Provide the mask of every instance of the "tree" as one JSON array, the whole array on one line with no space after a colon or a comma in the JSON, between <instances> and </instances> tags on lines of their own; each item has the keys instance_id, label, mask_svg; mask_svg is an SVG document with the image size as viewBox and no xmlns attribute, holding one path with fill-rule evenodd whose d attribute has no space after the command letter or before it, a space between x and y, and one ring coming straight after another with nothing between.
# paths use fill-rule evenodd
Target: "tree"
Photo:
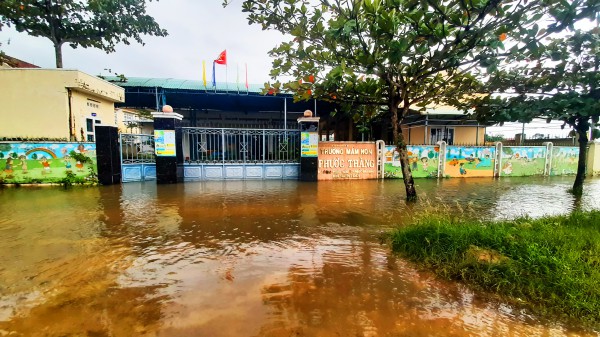
<instances>
[{"instance_id":1,"label":"tree","mask_svg":"<svg viewBox=\"0 0 600 337\"><path fill-rule=\"evenodd\" d=\"M592 126L592 136L598 133L597 128L600 116L600 88L598 84L600 80L600 28L596 27L590 31L574 30L562 37L551 39L546 43L517 57L529 60L518 66L512 64L501 69L492 76L487 84L490 93L509 92L514 95L507 97L494 97L490 96L476 100L478 118L483 121L503 122L508 121L530 122L533 118L540 117L546 118L548 122L555 120L563 121L563 127L570 126L578 137L579 147L579 156L577 173L572 190L575 195L582 195L586 170L588 134Z\"/></svg>"},{"instance_id":2,"label":"tree","mask_svg":"<svg viewBox=\"0 0 600 337\"><path fill-rule=\"evenodd\" d=\"M485 134L484 139L485 142L495 142L504 141L505 139L504 135L491 135Z\"/></svg>"},{"instance_id":3,"label":"tree","mask_svg":"<svg viewBox=\"0 0 600 337\"><path fill-rule=\"evenodd\" d=\"M358 105L372 105L383 109L393 131L394 141L398 149L408 201L417 197L411 170L408 164L407 146L403 134L403 122L407 115L435 103L458 105L462 98L476 92L478 81L472 74L479 66L493 71L502 58L524 47L520 44L506 51L503 42L509 32L520 35L526 45L545 37L546 33L538 34L536 22L550 10L561 13L571 6L569 2L556 0L505 1L495 0L300 0L245 0L242 6L248 17L249 23L260 24L265 29L277 30L292 37L290 41L282 43L270 52L274 59L271 74L274 80L279 76L291 76L293 80L282 85L278 82L266 85L265 91L275 93L282 89L294 92L297 99L317 98L340 104L341 109L347 111Z\"/></svg>"},{"instance_id":4,"label":"tree","mask_svg":"<svg viewBox=\"0 0 600 337\"><path fill-rule=\"evenodd\" d=\"M30 35L45 37L52 41L55 51L57 68L63 68L62 53L62 45L67 43L74 48L80 46L84 48L93 47L109 52L114 52L116 44L122 42L129 45L131 39L143 44L141 35L167 36L166 30L160 28L153 18L146 14L146 1L131 0L2 0L0 4L0 24L13 25L18 32L26 32Z\"/></svg>"}]
</instances>

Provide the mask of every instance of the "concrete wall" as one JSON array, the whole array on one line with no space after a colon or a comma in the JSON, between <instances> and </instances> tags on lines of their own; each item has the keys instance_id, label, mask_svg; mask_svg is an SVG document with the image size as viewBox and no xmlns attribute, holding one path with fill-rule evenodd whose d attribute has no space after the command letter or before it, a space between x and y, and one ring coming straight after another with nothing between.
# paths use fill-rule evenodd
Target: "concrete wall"
<instances>
[{"instance_id":1,"label":"concrete wall","mask_svg":"<svg viewBox=\"0 0 600 337\"><path fill-rule=\"evenodd\" d=\"M591 143L588 151L587 172L588 176L595 176L600 175L600 143L595 142Z\"/></svg>"},{"instance_id":2,"label":"concrete wall","mask_svg":"<svg viewBox=\"0 0 600 337\"><path fill-rule=\"evenodd\" d=\"M467 127L455 127L454 141L455 144L462 144L483 145L485 140L485 131L486 131L484 127L479 127L479 128L471 126Z\"/></svg>"},{"instance_id":3,"label":"concrete wall","mask_svg":"<svg viewBox=\"0 0 600 337\"><path fill-rule=\"evenodd\" d=\"M407 129L403 129L403 131L404 135L408 137L408 141L407 144L420 144L418 145L424 144L425 140L424 136L425 128L424 126L416 126L418 127L413 127L409 130Z\"/></svg>"},{"instance_id":4,"label":"concrete wall","mask_svg":"<svg viewBox=\"0 0 600 337\"><path fill-rule=\"evenodd\" d=\"M124 102L124 89L101 79L76 70L48 69L0 69L0 100L3 104L2 121L0 125L0 137L9 138L58 138L69 139L69 107L73 117L73 131L78 140L81 140L81 128L86 132L86 117L101 121L103 125L115 126L114 115L114 102Z\"/></svg>"}]
</instances>

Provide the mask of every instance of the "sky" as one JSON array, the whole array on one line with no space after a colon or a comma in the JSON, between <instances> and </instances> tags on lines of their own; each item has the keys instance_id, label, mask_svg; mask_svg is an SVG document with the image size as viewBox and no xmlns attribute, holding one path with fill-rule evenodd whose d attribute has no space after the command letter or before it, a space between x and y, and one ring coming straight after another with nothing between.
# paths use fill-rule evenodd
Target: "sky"
<instances>
[{"instance_id":1,"label":"sky","mask_svg":"<svg viewBox=\"0 0 600 337\"><path fill-rule=\"evenodd\" d=\"M98 49L90 48L80 48L74 49L67 45L63 45L63 62L64 68L81 70L92 75L104 75L123 74L127 77L145 77L202 80L202 60L206 61L207 81L211 82L212 62L223 50L227 50L228 67L227 78L229 82L236 82L238 68L240 83L244 82L244 73L246 63L248 68L248 83L261 84L271 80L269 74L272 61L267 52L286 39L279 32L263 31L259 25L248 25L245 13L241 11L242 0L230 0L231 4L226 8L222 8L222 0L163 0L147 2L147 12L170 34L166 37L143 36L144 46L134 41L129 45L120 44L116 48L116 52L108 54ZM52 43L47 38L35 37L4 27L0 34L1 49L8 55L34 64L44 68L56 67ZM568 129L561 130L559 122L548 124L542 122L527 125L525 131L528 136L537 133L566 136ZM489 127L486 133L510 137L521 132L522 125L518 123L508 123L501 127ZM217 81L224 81L226 72L224 66L217 66Z\"/></svg>"},{"instance_id":2,"label":"sky","mask_svg":"<svg viewBox=\"0 0 600 337\"><path fill-rule=\"evenodd\" d=\"M212 60L216 59L223 50L227 50L228 66L228 80L235 83L239 64L240 82L244 82L244 67L248 65L248 83L261 84L270 80L271 59L266 53L284 39L279 32L263 31L259 25L248 25L245 13L241 11L242 0L235 0L226 8L222 8L222 0L163 0L147 2L147 12L170 34L166 37L143 36L145 45L141 45L134 41L129 45L119 44L114 53L109 54L94 48L80 48L74 49L67 45L63 46L63 68L76 68L92 75L123 74L127 77L148 77L202 80L202 60L207 62L207 81L211 80L212 68ZM25 33L19 33L12 29L4 28L0 33L1 48L6 54L42 67L55 67L55 59L52 43L46 38L29 36ZM225 66L217 66L217 81L225 81Z\"/></svg>"}]
</instances>

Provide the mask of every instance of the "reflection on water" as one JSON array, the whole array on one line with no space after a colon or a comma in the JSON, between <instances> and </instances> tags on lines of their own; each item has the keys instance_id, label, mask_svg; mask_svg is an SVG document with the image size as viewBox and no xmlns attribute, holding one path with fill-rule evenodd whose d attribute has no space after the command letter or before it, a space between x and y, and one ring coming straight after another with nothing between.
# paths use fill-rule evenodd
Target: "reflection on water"
<instances>
[{"instance_id":1,"label":"reflection on water","mask_svg":"<svg viewBox=\"0 0 600 337\"><path fill-rule=\"evenodd\" d=\"M482 218L505 218L520 215L538 216L566 212L575 208L600 208L600 180L588 180L584 197L578 201L566 192L572 178L516 178L499 180L481 179L417 180L419 193L428 201L406 206L402 181L325 182L317 184L278 181L190 183L157 187L154 183L135 183L95 188L10 188L0 189L0 313L0 336L440 336L535 336L592 335L539 320L457 284L441 281L394 256L377 239L380 232L408 222L412 216L434 207L471 210Z\"/></svg>"}]
</instances>

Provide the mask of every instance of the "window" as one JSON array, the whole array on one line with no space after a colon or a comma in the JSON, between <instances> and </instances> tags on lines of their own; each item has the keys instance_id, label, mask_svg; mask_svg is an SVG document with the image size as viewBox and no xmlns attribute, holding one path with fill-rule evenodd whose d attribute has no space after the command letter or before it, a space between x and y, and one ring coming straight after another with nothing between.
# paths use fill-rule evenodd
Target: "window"
<instances>
[{"instance_id":1,"label":"window","mask_svg":"<svg viewBox=\"0 0 600 337\"><path fill-rule=\"evenodd\" d=\"M432 127L430 130L430 144L435 144L439 141L444 141L449 145L453 145L454 133L454 128L442 127Z\"/></svg>"},{"instance_id":2,"label":"window","mask_svg":"<svg viewBox=\"0 0 600 337\"><path fill-rule=\"evenodd\" d=\"M82 139L84 136L86 140L90 142L94 142L95 138L95 126L99 125L101 124L101 120L97 120L90 118L85 118L85 134L83 128L82 129Z\"/></svg>"}]
</instances>

